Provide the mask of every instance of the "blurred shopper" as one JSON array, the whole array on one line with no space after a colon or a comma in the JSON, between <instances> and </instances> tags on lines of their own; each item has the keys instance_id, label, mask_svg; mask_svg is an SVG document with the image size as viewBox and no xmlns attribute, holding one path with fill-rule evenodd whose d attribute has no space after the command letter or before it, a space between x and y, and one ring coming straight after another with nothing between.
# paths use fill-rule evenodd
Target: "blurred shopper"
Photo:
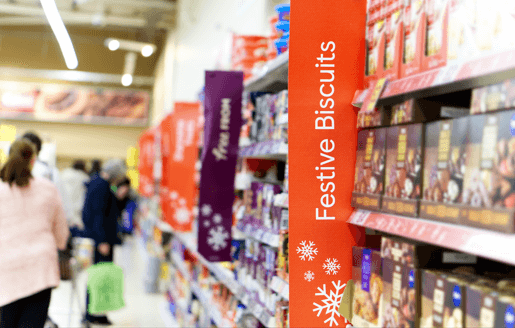
<instances>
[{"instance_id":1,"label":"blurred shopper","mask_svg":"<svg viewBox=\"0 0 515 328\"><path fill-rule=\"evenodd\" d=\"M91 169L89 173L90 178L92 178L100 173L102 168L102 164L101 160L97 159L96 159L91 162Z\"/></svg>"},{"instance_id":2,"label":"blurred shopper","mask_svg":"<svg viewBox=\"0 0 515 328\"><path fill-rule=\"evenodd\" d=\"M122 181L118 183L116 193L119 202L118 206L122 209L121 215L118 219L118 228L119 236L122 242L126 235L132 235L133 229L133 220L135 212L137 207L136 202L136 196L132 193L131 186L131 182L129 178L125 177Z\"/></svg>"},{"instance_id":3,"label":"blurred shopper","mask_svg":"<svg viewBox=\"0 0 515 328\"><path fill-rule=\"evenodd\" d=\"M82 219L82 213L86 191L86 184L90 179L89 175L86 172L85 162L82 160L76 160L71 167L64 169L61 174L61 179L63 186L63 188L70 200L72 214L69 223L70 229L73 236L78 236L80 231L84 229L84 225Z\"/></svg>"},{"instance_id":4,"label":"blurred shopper","mask_svg":"<svg viewBox=\"0 0 515 328\"><path fill-rule=\"evenodd\" d=\"M123 161L114 159L106 162L99 175L94 176L92 180L88 183L82 216L85 228L86 235L94 240L95 246L94 263L113 261L113 245L118 244L119 240L117 234L117 218L119 217L121 210L118 206L119 202L118 198L111 189L111 186L115 186L125 175L126 168ZM89 293L86 300L86 314L84 319L85 323L110 325L111 323L106 316L95 316L87 312L89 301Z\"/></svg>"},{"instance_id":5,"label":"blurred shopper","mask_svg":"<svg viewBox=\"0 0 515 328\"><path fill-rule=\"evenodd\" d=\"M34 145L26 139L19 139L11 145L7 162L0 171L0 218L0 265L0 327L27 327L40 328L44 327L50 302L51 289L59 285L59 270L57 248L64 249L68 238L68 229L65 215L58 191L54 185L46 179L31 176L31 171L36 160L37 151Z\"/></svg>"}]
</instances>

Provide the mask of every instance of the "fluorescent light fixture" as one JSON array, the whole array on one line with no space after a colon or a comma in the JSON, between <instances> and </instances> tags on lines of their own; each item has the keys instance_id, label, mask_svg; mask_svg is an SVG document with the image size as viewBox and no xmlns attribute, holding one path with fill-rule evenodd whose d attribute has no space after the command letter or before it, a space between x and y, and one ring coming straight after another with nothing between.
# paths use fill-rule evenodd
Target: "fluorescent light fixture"
<instances>
[{"instance_id":1,"label":"fluorescent light fixture","mask_svg":"<svg viewBox=\"0 0 515 328\"><path fill-rule=\"evenodd\" d=\"M122 77L121 81L123 86L130 86L132 83L133 79L132 75L128 74L124 74Z\"/></svg>"},{"instance_id":2,"label":"fluorescent light fixture","mask_svg":"<svg viewBox=\"0 0 515 328\"><path fill-rule=\"evenodd\" d=\"M144 57L148 57L152 55L154 51L153 47L150 45L146 45L142 48L141 53Z\"/></svg>"},{"instance_id":3,"label":"fluorescent light fixture","mask_svg":"<svg viewBox=\"0 0 515 328\"><path fill-rule=\"evenodd\" d=\"M40 0L43 9L46 17L56 38L58 42L64 57L68 69L73 69L77 68L78 64L78 60L70 37L68 33L60 15L57 7L54 0Z\"/></svg>"},{"instance_id":4,"label":"fluorescent light fixture","mask_svg":"<svg viewBox=\"0 0 515 328\"><path fill-rule=\"evenodd\" d=\"M112 51L114 51L118 49L119 49L120 45L120 42L118 40L114 39L110 40L108 44L108 48Z\"/></svg>"}]
</instances>

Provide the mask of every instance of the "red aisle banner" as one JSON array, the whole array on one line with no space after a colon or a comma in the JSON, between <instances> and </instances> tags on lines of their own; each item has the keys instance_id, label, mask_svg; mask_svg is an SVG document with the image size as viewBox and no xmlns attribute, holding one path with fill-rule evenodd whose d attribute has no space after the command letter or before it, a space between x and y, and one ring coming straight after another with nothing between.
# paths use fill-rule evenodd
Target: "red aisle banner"
<instances>
[{"instance_id":1,"label":"red aisle banner","mask_svg":"<svg viewBox=\"0 0 515 328\"><path fill-rule=\"evenodd\" d=\"M175 231L190 232L192 229L192 224L194 216L193 209L195 201L196 189L194 178L196 172L195 168L195 164L198 158L198 121L200 113L200 103L196 102L179 102L175 104L174 113L169 115L163 120L161 137L163 173L161 183L162 187L161 196L161 201L162 209L165 221L169 223Z\"/></svg>"},{"instance_id":2,"label":"red aisle banner","mask_svg":"<svg viewBox=\"0 0 515 328\"><path fill-rule=\"evenodd\" d=\"M347 282L351 279L352 259L352 246L361 243L362 231L346 223L352 212L351 195L353 189L357 140L356 111L351 104L356 90L363 89L363 81L365 61L365 34L366 0L345 1L339 0L314 1L309 0L294 0L291 6L291 38L289 56L289 161L290 174L289 217L289 245L290 327L346 327L348 323L337 311Z\"/></svg>"},{"instance_id":3,"label":"red aisle banner","mask_svg":"<svg viewBox=\"0 0 515 328\"><path fill-rule=\"evenodd\" d=\"M153 173L155 144L155 135L154 130L150 129L144 132L140 137L139 142L139 160L138 169L140 178L139 185L139 192L142 196L147 197L152 197L154 194L154 177Z\"/></svg>"}]
</instances>

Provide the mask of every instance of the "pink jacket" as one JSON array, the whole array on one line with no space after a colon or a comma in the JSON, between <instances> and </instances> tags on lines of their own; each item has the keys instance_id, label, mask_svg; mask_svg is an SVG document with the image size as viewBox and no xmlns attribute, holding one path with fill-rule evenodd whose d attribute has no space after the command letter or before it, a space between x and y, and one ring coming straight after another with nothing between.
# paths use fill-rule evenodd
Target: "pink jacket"
<instances>
[{"instance_id":1,"label":"pink jacket","mask_svg":"<svg viewBox=\"0 0 515 328\"><path fill-rule=\"evenodd\" d=\"M32 295L45 289L58 286L60 280L57 248L65 249L69 232L62 204L56 187L48 180L41 178L34 178L27 187L20 188L13 183L12 188L6 183L0 181L0 307L25 297Z\"/></svg>"}]
</instances>

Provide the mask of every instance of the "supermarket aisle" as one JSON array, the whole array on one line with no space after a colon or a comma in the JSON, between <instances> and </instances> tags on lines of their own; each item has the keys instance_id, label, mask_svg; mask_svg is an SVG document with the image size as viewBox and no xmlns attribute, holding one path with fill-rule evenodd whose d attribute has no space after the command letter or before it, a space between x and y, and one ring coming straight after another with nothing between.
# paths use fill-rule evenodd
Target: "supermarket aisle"
<instances>
[{"instance_id":1,"label":"supermarket aisle","mask_svg":"<svg viewBox=\"0 0 515 328\"><path fill-rule=\"evenodd\" d=\"M146 260L140 246L139 248L137 244L138 240L135 236L134 238L127 240L125 244L115 249L115 263L121 266L124 270L125 284L125 300L126 304L125 308L119 311L113 312L108 315L110 319L113 323L113 327L163 327L171 325L167 322L164 322L162 316L165 299L162 294L145 294L143 281L145 272ZM61 328L68 327L80 327L81 314L75 298L74 300L73 312L71 324L68 323L70 310L71 282L61 282L60 287L53 291L49 312L51 317ZM78 287L80 295L81 308L84 307L87 275L83 272L78 279Z\"/></svg>"}]
</instances>

